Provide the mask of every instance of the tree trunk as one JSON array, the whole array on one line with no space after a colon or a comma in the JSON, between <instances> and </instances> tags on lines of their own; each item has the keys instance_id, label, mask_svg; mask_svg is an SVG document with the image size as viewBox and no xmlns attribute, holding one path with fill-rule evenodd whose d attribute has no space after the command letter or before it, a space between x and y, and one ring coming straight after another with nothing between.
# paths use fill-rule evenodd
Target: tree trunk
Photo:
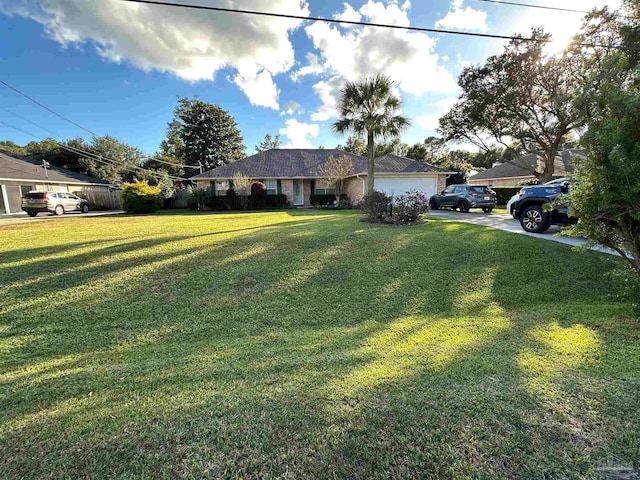
<instances>
[{"instance_id":1,"label":"tree trunk","mask_svg":"<svg viewBox=\"0 0 640 480\"><path fill-rule=\"evenodd\" d=\"M368 155L368 168L367 189L367 193L373 192L374 186L375 162L375 149L374 136L373 132L369 131L368 134L368 141L367 145Z\"/></svg>"},{"instance_id":2,"label":"tree trunk","mask_svg":"<svg viewBox=\"0 0 640 480\"><path fill-rule=\"evenodd\" d=\"M544 152L544 156L543 158L544 162L544 166L543 173L539 177L540 182L543 183L547 182L553 179L553 176L555 172L555 158L558 152L558 146L551 146L548 150Z\"/></svg>"}]
</instances>

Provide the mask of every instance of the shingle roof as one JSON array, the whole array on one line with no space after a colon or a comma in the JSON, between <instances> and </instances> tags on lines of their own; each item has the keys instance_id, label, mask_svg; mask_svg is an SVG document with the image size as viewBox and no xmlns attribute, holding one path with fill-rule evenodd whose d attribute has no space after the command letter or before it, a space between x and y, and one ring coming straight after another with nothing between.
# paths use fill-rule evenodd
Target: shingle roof
<instances>
[{"instance_id":1,"label":"shingle roof","mask_svg":"<svg viewBox=\"0 0 640 480\"><path fill-rule=\"evenodd\" d=\"M540 172L539 166L540 156L536 154L528 154L512 161L503 163L492 168L483 171L469 178L472 180L477 180L520 177L533 177L533 170L537 168ZM585 156L587 151L578 149L569 149L558 152L554 164L555 176L562 176L574 171L573 158L577 156Z\"/></svg>"},{"instance_id":2,"label":"shingle roof","mask_svg":"<svg viewBox=\"0 0 640 480\"><path fill-rule=\"evenodd\" d=\"M47 177L41 162L11 153L0 151L0 179L9 179L33 181L45 183L48 182L62 182L77 183L109 185L108 181L103 180L59 167L53 165L47 168Z\"/></svg>"},{"instance_id":3,"label":"shingle roof","mask_svg":"<svg viewBox=\"0 0 640 480\"><path fill-rule=\"evenodd\" d=\"M322 168L325 162L331 157L345 156L353 162L354 175L367 174L367 158L337 149L271 149L245 158L233 163L222 166L192 177L191 180L202 180L219 178L223 179L230 178L237 172L251 178L315 178L322 177ZM376 173L449 173L431 165L394 155L385 155L376 159Z\"/></svg>"}]
</instances>

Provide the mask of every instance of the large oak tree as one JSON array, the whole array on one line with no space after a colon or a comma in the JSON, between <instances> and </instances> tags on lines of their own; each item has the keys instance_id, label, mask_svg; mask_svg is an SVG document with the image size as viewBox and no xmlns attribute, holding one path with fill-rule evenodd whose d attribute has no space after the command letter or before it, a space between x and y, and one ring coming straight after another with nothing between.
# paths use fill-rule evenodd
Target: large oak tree
<instances>
[{"instance_id":1,"label":"large oak tree","mask_svg":"<svg viewBox=\"0 0 640 480\"><path fill-rule=\"evenodd\" d=\"M580 58L569 53L558 56L548 56L544 54L545 42L551 37L540 30L532 30L533 41L522 38L512 40L500 54L489 57L483 65L466 67L457 81L463 92L450 112L440 118L440 132L449 140L473 143L485 151L494 147L496 142L507 147L515 145L525 151L539 153L543 161L542 169L532 173L542 180L548 180L553 176L555 157L571 133L583 124L583 118L576 110L573 99L581 87L581 63Z\"/></svg>"}]
</instances>

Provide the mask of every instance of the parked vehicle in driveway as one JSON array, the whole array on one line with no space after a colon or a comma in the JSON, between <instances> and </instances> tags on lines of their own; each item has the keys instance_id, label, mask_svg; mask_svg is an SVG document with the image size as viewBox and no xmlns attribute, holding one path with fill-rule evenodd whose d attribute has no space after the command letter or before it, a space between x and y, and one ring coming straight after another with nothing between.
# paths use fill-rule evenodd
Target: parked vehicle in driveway
<instances>
[{"instance_id":1,"label":"parked vehicle in driveway","mask_svg":"<svg viewBox=\"0 0 640 480\"><path fill-rule=\"evenodd\" d=\"M543 233L552 225L569 225L577 222L577 218L569 216L569 206L568 202L554 206L556 207L549 211L545 208L545 204L550 204L555 201L560 194L565 194L569 193L570 185L568 181L564 180L560 182L556 181L542 185L526 187L520 191L518 200L515 203L514 216L518 219L524 231L535 233Z\"/></svg>"},{"instance_id":2,"label":"parked vehicle in driveway","mask_svg":"<svg viewBox=\"0 0 640 480\"><path fill-rule=\"evenodd\" d=\"M529 187L523 187L518 193L511 197L509 201L507 202L506 207L507 212L517 219L515 212L515 209L517 202L520 198L521 194L525 188L531 188ZM568 180L565 178L558 178L542 184L546 186L551 185L560 185Z\"/></svg>"},{"instance_id":3,"label":"parked vehicle in driveway","mask_svg":"<svg viewBox=\"0 0 640 480\"><path fill-rule=\"evenodd\" d=\"M431 209L435 210L441 208L446 208L457 209L462 212L467 212L472 208L481 208L485 213L489 213L495 208L497 201L497 194L487 186L483 186L462 184L457 185L451 185L438 194L432 196L429 201Z\"/></svg>"},{"instance_id":4,"label":"parked vehicle in driveway","mask_svg":"<svg viewBox=\"0 0 640 480\"><path fill-rule=\"evenodd\" d=\"M25 194L22 198L22 210L26 212L29 216L35 217L38 213L45 212L52 213L56 215L62 215L67 212L78 211L85 213L89 213L89 202L71 193L63 192L53 192L31 191Z\"/></svg>"}]
</instances>

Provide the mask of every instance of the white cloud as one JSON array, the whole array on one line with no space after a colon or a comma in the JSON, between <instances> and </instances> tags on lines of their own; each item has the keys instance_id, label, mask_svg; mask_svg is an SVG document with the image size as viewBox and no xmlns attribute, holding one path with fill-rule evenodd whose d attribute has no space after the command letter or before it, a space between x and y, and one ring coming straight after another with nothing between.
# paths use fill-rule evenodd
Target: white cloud
<instances>
[{"instance_id":1,"label":"white cloud","mask_svg":"<svg viewBox=\"0 0 640 480\"><path fill-rule=\"evenodd\" d=\"M357 22L361 20L362 16L359 12L354 9L350 4L344 3L344 11L333 16L335 19L347 21L353 21ZM349 26L346 23L345 26Z\"/></svg>"},{"instance_id":2,"label":"white cloud","mask_svg":"<svg viewBox=\"0 0 640 480\"><path fill-rule=\"evenodd\" d=\"M439 122L439 118L446 114L457 101L457 97L447 97L430 104L427 108L430 112L430 113L416 117L417 124L425 130L430 131L434 131L438 128Z\"/></svg>"},{"instance_id":3,"label":"white cloud","mask_svg":"<svg viewBox=\"0 0 640 480\"><path fill-rule=\"evenodd\" d=\"M233 68L239 71L233 80L244 92L253 104L278 109L278 91L272 76L289 71L294 63L294 50L288 34L303 22L295 20L225 14L179 8L127 3L115 0L26 0L19 2L11 0L0 0L0 13L28 18L43 24L48 36L64 46L75 45L91 42L102 57L111 62L127 62L146 71L153 70L170 73L189 81L212 80L221 68ZM308 15L309 11L304 0L227 0L223 6L301 15Z\"/></svg>"},{"instance_id":4,"label":"white cloud","mask_svg":"<svg viewBox=\"0 0 640 480\"><path fill-rule=\"evenodd\" d=\"M305 31L319 53L314 60L294 74L297 78L303 74L321 74L327 77L316 83L313 88L323 104L312 116L313 121L324 121L336 116L337 99L340 87L346 80L354 80L381 72L387 74L396 82L400 92L416 95L420 95L428 92L449 93L457 91L456 80L446 69L440 56L435 52L436 40L425 34L400 30L384 29L373 27L350 27L345 29L318 22L305 27ZM401 4L394 2L386 4L380 1L370 0L356 12L368 21L406 26L410 25L408 14L409 2ZM352 8L347 3L341 15L352 16Z\"/></svg>"},{"instance_id":5,"label":"white cloud","mask_svg":"<svg viewBox=\"0 0 640 480\"><path fill-rule=\"evenodd\" d=\"M307 65L292 73L290 78L295 82L297 82L299 78L308 75L317 74L323 72L324 68L320 63L318 56L311 52L308 52L306 56L307 61Z\"/></svg>"},{"instance_id":6,"label":"white cloud","mask_svg":"<svg viewBox=\"0 0 640 480\"><path fill-rule=\"evenodd\" d=\"M284 110L279 113L282 115L291 115L304 113L304 108L297 102L293 101L289 101L286 105Z\"/></svg>"},{"instance_id":7,"label":"white cloud","mask_svg":"<svg viewBox=\"0 0 640 480\"><path fill-rule=\"evenodd\" d=\"M453 0L449 11L445 17L437 21L435 25L438 28L453 28L463 30L474 30L483 32L487 30L487 13L483 11L468 7L463 7L463 0Z\"/></svg>"},{"instance_id":8,"label":"white cloud","mask_svg":"<svg viewBox=\"0 0 640 480\"><path fill-rule=\"evenodd\" d=\"M252 105L267 107L277 110L279 108L278 101L279 91L270 73L264 69L260 70L256 69L255 65L248 65L238 67L238 75L235 76L234 81L248 97Z\"/></svg>"},{"instance_id":9,"label":"white cloud","mask_svg":"<svg viewBox=\"0 0 640 480\"><path fill-rule=\"evenodd\" d=\"M313 148L311 140L317 138L319 131L319 125L300 122L292 118L286 120L285 126L279 130L279 134L286 137L289 142L281 148Z\"/></svg>"}]
</instances>

